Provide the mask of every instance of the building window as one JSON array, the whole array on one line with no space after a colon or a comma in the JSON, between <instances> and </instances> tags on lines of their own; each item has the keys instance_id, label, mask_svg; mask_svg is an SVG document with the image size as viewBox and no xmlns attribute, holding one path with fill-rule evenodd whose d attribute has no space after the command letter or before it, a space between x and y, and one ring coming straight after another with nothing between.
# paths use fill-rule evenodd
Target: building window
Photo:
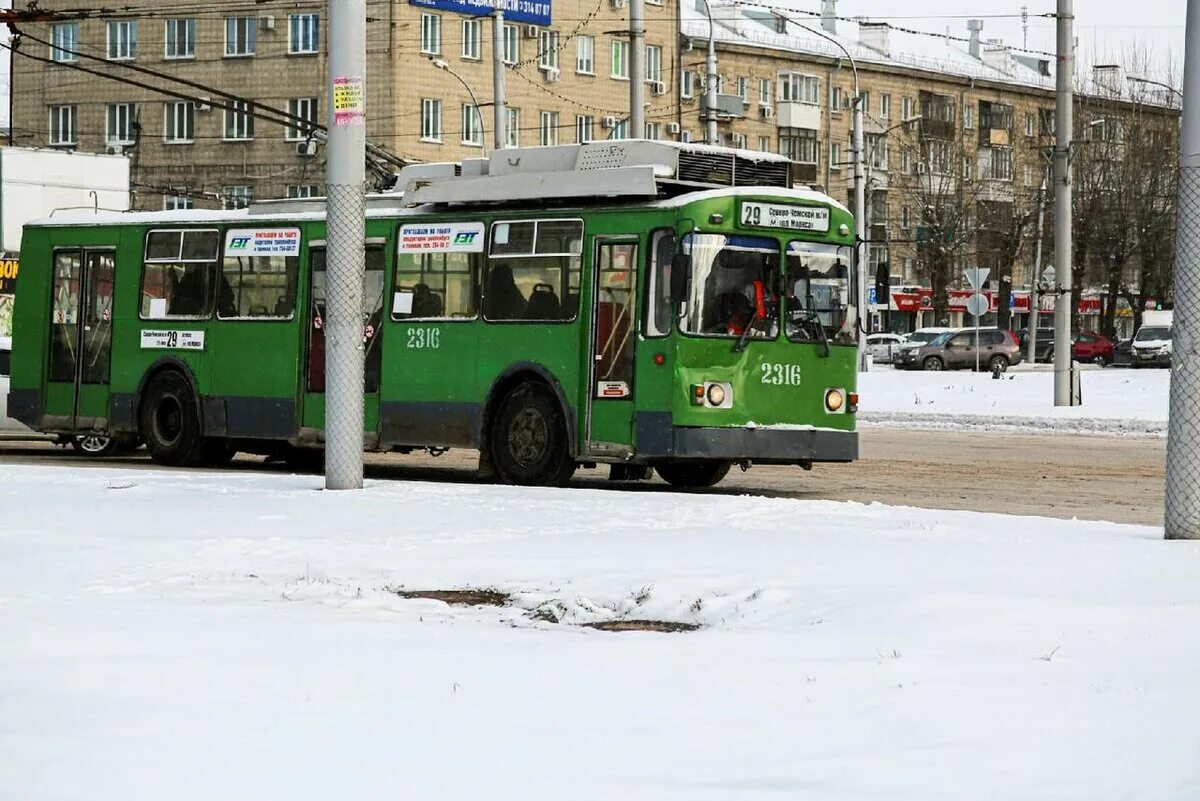
<instances>
[{"instance_id":1,"label":"building window","mask_svg":"<svg viewBox=\"0 0 1200 801\"><path fill-rule=\"evenodd\" d=\"M442 134L441 107L441 101L436 99L423 98L421 102L421 139L427 141L440 142Z\"/></svg>"},{"instance_id":2,"label":"building window","mask_svg":"<svg viewBox=\"0 0 1200 801\"><path fill-rule=\"evenodd\" d=\"M288 100L288 113L292 119L286 128L285 139L289 141L297 141L307 139L314 131L314 125L318 119L318 98L313 97L309 98L293 98Z\"/></svg>"},{"instance_id":3,"label":"building window","mask_svg":"<svg viewBox=\"0 0 1200 801\"><path fill-rule=\"evenodd\" d=\"M773 87L773 82L768 78L763 78L758 80L759 104L764 107L772 105L773 95L772 91Z\"/></svg>"},{"instance_id":4,"label":"building window","mask_svg":"<svg viewBox=\"0 0 1200 801\"><path fill-rule=\"evenodd\" d=\"M244 17L226 17L225 22L225 57L242 57L254 55L256 46L257 17L242 16Z\"/></svg>"},{"instance_id":5,"label":"building window","mask_svg":"<svg viewBox=\"0 0 1200 801\"><path fill-rule=\"evenodd\" d=\"M883 119L889 119L890 117L891 94L882 93L880 96L879 111L880 117Z\"/></svg>"},{"instance_id":6,"label":"building window","mask_svg":"<svg viewBox=\"0 0 1200 801\"><path fill-rule=\"evenodd\" d=\"M440 15L434 14L422 13L420 30L421 40L421 53L428 54L440 54L441 50L440 23Z\"/></svg>"},{"instance_id":7,"label":"building window","mask_svg":"<svg viewBox=\"0 0 1200 801\"><path fill-rule=\"evenodd\" d=\"M190 102L169 102L165 104L165 141L169 143L191 143L193 139L194 117L194 103Z\"/></svg>"},{"instance_id":8,"label":"building window","mask_svg":"<svg viewBox=\"0 0 1200 801\"><path fill-rule=\"evenodd\" d=\"M118 22L109 22L107 26L107 52L109 60L131 60L136 58L137 34L137 21L120 21Z\"/></svg>"},{"instance_id":9,"label":"building window","mask_svg":"<svg viewBox=\"0 0 1200 801\"><path fill-rule=\"evenodd\" d=\"M818 78L797 73L782 73L779 79L779 91L778 95L780 102L788 102L803 103L811 105L819 105L820 93L820 83Z\"/></svg>"},{"instance_id":10,"label":"building window","mask_svg":"<svg viewBox=\"0 0 1200 801\"><path fill-rule=\"evenodd\" d=\"M779 153L797 162L806 163L816 163L818 159L818 142L816 130L796 128L779 128Z\"/></svg>"},{"instance_id":11,"label":"building window","mask_svg":"<svg viewBox=\"0 0 1200 801\"><path fill-rule=\"evenodd\" d=\"M165 47L165 59L189 59L195 57L196 32L196 19L166 19L164 25Z\"/></svg>"},{"instance_id":12,"label":"building window","mask_svg":"<svg viewBox=\"0 0 1200 801\"><path fill-rule=\"evenodd\" d=\"M594 138L594 117L589 115L576 115L576 142L581 143L591 142Z\"/></svg>"},{"instance_id":13,"label":"building window","mask_svg":"<svg viewBox=\"0 0 1200 801\"><path fill-rule=\"evenodd\" d=\"M315 13L289 15L289 54L316 54L319 49L319 43L320 15Z\"/></svg>"},{"instance_id":14,"label":"building window","mask_svg":"<svg viewBox=\"0 0 1200 801\"><path fill-rule=\"evenodd\" d=\"M868 162L873 170L888 171L888 141L886 135L879 135L871 134L866 137L865 145Z\"/></svg>"},{"instance_id":15,"label":"building window","mask_svg":"<svg viewBox=\"0 0 1200 801\"><path fill-rule=\"evenodd\" d=\"M254 133L254 118L248 101L232 101L224 113L224 139L229 140L246 140L253 139Z\"/></svg>"},{"instance_id":16,"label":"building window","mask_svg":"<svg viewBox=\"0 0 1200 801\"><path fill-rule=\"evenodd\" d=\"M478 107L470 104L462 104L461 109L461 143L466 145L481 146L483 141L482 119Z\"/></svg>"},{"instance_id":17,"label":"building window","mask_svg":"<svg viewBox=\"0 0 1200 801\"><path fill-rule=\"evenodd\" d=\"M686 70L681 73L680 88L680 95L682 99L692 99L694 96L694 89L696 78L696 73L690 70Z\"/></svg>"},{"instance_id":18,"label":"building window","mask_svg":"<svg viewBox=\"0 0 1200 801\"><path fill-rule=\"evenodd\" d=\"M986 149L990 152L990 172L989 177L996 180L1012 181L1013 175L1013 167L1012 152L1010 148L995 147Z\"/></svg>"},{"instance_id":19,"label":"building window","mask_svg":"<svg viewBox=\"0 0 1200 801\"><path fill-rule=\"evenodd\" d=\"M904 97L902 100L902 119L907 120L911 119L913 116L914 102L912 98L908 97Z\"/></svg>"},{"instance_id":20,"label":"building window","mask_svg":"<svg viewBox=\"0 0 1200 801\"><path fill-rule=\"evenodd\" d=\"M615 79L628 80L629 56L629 42L620 40L613 40L611 44L611 67L610 76Z\"/></svg>"},{"instance_id":21,"label":"building window","mask_svg":"<svg viewBox=\"0 0 1200 801\"><path fill-rule=\"evenodd\" d=\"M831 169L840 170L842 166L841 148L839 143L834 141L830 141L829 146L829 165Z\"/></svg>"},{"instance_id":22,"label":"building window","mask_svg":"<svg viewBox=\"0 0 1200 801\"><path fill-rule=\"evenodd\" d=\"M56 23L51 26L51 57L53 61L61 63L72 63L78 61L79 37L79 22L69 22L67 23Z\"/></svg>"},{"instance_id":23,"label":"building window","mask_svg":"<svg viewBox=\"0 0 1200 801\"><path fill-rule=\"evenodd\" d=\"M576 72L583 74L594 75L594 37L585 35L576 36Z\"/></svg>"},{"instance_id":24,"label":"building window","mask_svg":"<svg viewBox=\"0 0 1200 801\"><path fill-rule=\"evenodd\" d=\"M503 63L509 65L514 65L519 61L520 41L520 29L518 25L504 25L503 55L502 53Z\"/></svg>"},{"instance_id":25,"label":"building window","mask_svg":"<svg viewBox=\"0 0 1200 801\"><path fill-rule=\"evenodd\" d=\"M1025 186L1033 186L1033 168L1029 165L1025 165L1023 168L1023 181Z\"/></svg>"},{"instance_id":26,"label":"building window","mask_svg":"<svg viewBox=\"0 0 1200 801\"><path fill-rule=\"evenodd\" d=\"M511 147L519 147L520 137L520 113L519 109L511 107L506 107L505 111L506 115L506 146Z\"/></svg>"},{"instance_id":27,"label":"building window","mask_svg":"<svg viewBox=\"0 0 1200 801\"><path fill-rule=\"evenodd\" d=\"M737 133L730 133L729 138L730 146L739 149L746 149L747 142L745 134Z\"/></svg>"},{"instance_id":28,"label":"building window","mask_svg":"<svg viewBox=\"0 0 1200 801\"><path fill-rule=\"evenodd\" d=\"M557 32L543 29L539 31L538 44L538 61L539 69L548 70L557 70L559 65L559 36Z\"/></svg>"},{"instance_id":29,"label":"building window","mask_svg":"<svg viewBox=\"0 0 1200 801\"><path fill-rule=\"evenodd\" d=\"M725 94L725 81L724 76L718 74L716 77L716 90L717 94ZM706 87L707 89L707 82Z\"/></svg>"},{"instance_id":30,"label":"building window","mask_svg":"<svg viewBox=\"0 0 1200 801\"><path fill-rule=\"evenodd\" d=\"M304 199L322 196L320 186L316 184L308 184L306 185L288 185L286 189L287 198L292 199Z\"/></svg>"},{"instance_id":31,"label":"building window","mask_svg":"<svg viewBox=\"0 0 1200 801\"><path fill-rule=\"evenodd\" d=\"M692 133L686 130L682 130L680 134L680 139L678 140L682 143L690 143L692 140Z\"/></svg>"},{"instance_id":32,"label":"building window","mask_svg":"<svg viewBox=\"0 0 1200 801\"><path fill-rule=\"evenodd\" d=\"M742 101L744 105L749 105L749 79L746 77L738 77L736 82L737 90L737 95Z\"/></svg>"},{"instance_id":33,"label":"building window","mask_svg":"<svg viewBox=\"0 0 1200 801\"><path fill-rule=\"evenodd\" d=\"M766 136L758 136L758 150L762 152L769 152L771 149L770 137Z\"/></svg>"},{"instance_id":34,"label":"building window","mask_svg":"<svg viewBox=\"0 0 1200 801\"><path fill-rule=\"evenodd\" d=\"M541 111L540 115L539 132L539 144L543 146L558 145L558 138L559 116L558 112Z\"/></svg>"},{"instance_id":35,"label":"building window","mask_svg":"<svg viewBox=\"0 0 1200 801\"><path fill-rule=\"evenodd\" d=\"M167 211L184 210L189 210L194 208L194 201L192 197L185 195L176 194L174 195L165 195L163 199L163 209Z\"/></svg>"},{"instance_id":36,"label":"building window","mask_svg":"<svg viewBox=\"0 0 1200 801\"><path fill-rule=\"evenodd\" d=\"M865 90L860 90L859 99L861 104L861 108L865 114L870 114L870 97L869 92ZM847 103L847 107L851 107L851 103Z\"/></svg>"},{"instance_id":37,"label":"building window","mask_svg":"<svg viewBox=\"0 0 1200 801\"><path fill-rule=\"evenodd\" d=\"M974 127L973 112L973 108L970 104L964 103L963 108L963 125L964 129L970 129Z\"/></svg>"},{"instance_id":38,"label":"building window","mask_svg":"<svg viewBox=\"0 0 1200 801\"><path fill-rule=\"evenodd\" d=\"M135 106L131 103L121 103L117 104L108 104L106 111L106 143L112 145L126 145L133 144L135 140L134 126L135 118Z\"/></svg>"},{"instance_id":39,"label":"building window","mask_svg":"<svg viewBox=\"0 0 1200 801\"><path fill-rule=\"evenodd\" d=\"M901 172L904 174L910 174L912 171L911 156L909 151L906 149L901 151Z\"/></svg>"},{"instance_id":40,"label":"building window","mask_svg":"<svg viewBox=\"0 0 1200 801\"><path fill-rule=\"evenodd\" d=\"M663 54L662 47L657 45L647 45L645 48L645 80L648 82L661 82L663 79L662 62Z\"/></svg>"},{"instance_id":41,"label":"building window","mask_svg":"<svg viewBox=\"0 0 1200 801\"><path fill-rule=\"evenodd\" d=\"M1026 112L1024 115L1024 128L1026 137L1031 137L1035 135L1035 130L1034 115L1030 112Z\"/></svg>"},{"instance_id":42,"label":"building window","mask_svg":"<svg viewBox=\"0 0 1200 801\"><path fill-rule=\"evenodd\" d=\"M462 31L461 54L462 58L472 60L480 60L482 56L482 21L476 18L462 20Z\"/></svg>"},{"instance_id":43,"label":"building window","mask_svg":"<svg viewBox=\"0 0 1200 801\"><path fill-rule=\"evenodd\" d=\"M245 208L251 203L253 196L253 192L251 187L246 185L223 186L222 193L222 204L224 209L228 210Z\"/></svg>"},{"instance_id":44,"label":"building window","mask_svg":"<svg viewBox=\"0 0 1200 801\"><path fill-rule=\"evenodd\" d=\"M647 122L644 127L645 129L644 138L650 140L657 140L661 138L661 123L655 122Z\"/></svg>"},{"instance_id":45,"label":"building window","mask_svg":"<svg viewBox=\"0 0 1200 801\"><path fill-rule=\"evenodd\" d=\"M50 106L50 129L49 144L54 145L77 145L77 105L60 105L58 106Z\"/></svg>"}]
</instances>

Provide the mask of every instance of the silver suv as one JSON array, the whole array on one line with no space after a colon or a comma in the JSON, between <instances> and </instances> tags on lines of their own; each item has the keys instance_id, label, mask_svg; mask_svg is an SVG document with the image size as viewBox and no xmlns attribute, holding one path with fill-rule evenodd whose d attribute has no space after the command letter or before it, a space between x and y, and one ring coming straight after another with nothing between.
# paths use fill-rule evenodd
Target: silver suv
<instances>
[{"instance_id":1,"label":"silver suv","mask_svg":"<svg viewBox=\"0 0 1200 801\"><path fill-rule=\"evenodd\" d=\"M976 343L976 328L951 330L940 335L931 342L916 349L903 352L898 358L895 366L904 369L938 370L975 367L978 353L978 363L981 369L1004 371L1010 366L1021 362L1023 358L1018 338L1011 331L995 329L978 329L978 343Z\"/></svg>"}]
</instances>

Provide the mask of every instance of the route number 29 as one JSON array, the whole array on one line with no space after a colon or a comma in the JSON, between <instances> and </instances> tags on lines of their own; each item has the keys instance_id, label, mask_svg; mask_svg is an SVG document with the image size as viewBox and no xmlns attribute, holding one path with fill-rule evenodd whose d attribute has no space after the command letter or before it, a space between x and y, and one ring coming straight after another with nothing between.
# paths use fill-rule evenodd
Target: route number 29
<instances>
[{"instance_id":1,"label":"route number 29","mask_svg":"<svg viewBox=\"0 0 1200 801\"><path fill-rule=\"evenodd\" d=\"M436 328L412 327L408 329L407 346L410 349L436 349L440 348L440 329Z\"/></svg>"},{"instance_id":2,"label":"route number 29","mask_svg":"<svg viewBox=\"0 0 1200 801\"><path fill-rule=\"evenodd\" d=\"M794 364L772 363L764 363L760 365L761 375L761 383L776 386L799 386L801 382L801 372L800 365Z\"/></svg>"},{"instance_id":3,"label":"route number 29","mask_svg":"<svg viewBox=\"0 0 1200 801\"><path fill-rule=\"evenodd\" d=\"M741 224L744 226L762 226L762 207L749 204L743 204L742 209L742 217Z\"/></svg>"}]
</instances>

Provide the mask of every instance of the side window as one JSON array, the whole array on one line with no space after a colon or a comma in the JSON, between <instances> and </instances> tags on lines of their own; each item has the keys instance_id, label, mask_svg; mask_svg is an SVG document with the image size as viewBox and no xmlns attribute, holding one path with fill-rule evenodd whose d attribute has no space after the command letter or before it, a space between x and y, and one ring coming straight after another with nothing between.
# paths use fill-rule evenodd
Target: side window
<instances>
[{"instance_id":1,"label":"side window","mask_svg":"<svg viewBox=\"0 0 1200 801\"><path fill-rule=\"evenodd\" d=\"M670 334L672 323L672 312L670 298L671 267L676 248L676 235L672 229L654 231L651 238L651 258L647 281L646 319L644 329L645 335L649 337L662 337Z\"/></svg>"},{"instance_id":2,"label":"side window","mask_svg":"<svg viewBox=\"0 0 1200 801\"><path fill-rule=\"evenodd\" d=\"M432 319L474 319L477 315L476 299L484 245L484 224L475 222L401 225L399 234L391 315L393 320Z\"/></svg>"},{"instance_id":3,"label":"side window","mask_svg":"<svg viewBox=\"0 0 1200 801\"><path fill-rule=\"evenodd\" d=\"M212 291L221 238L217 230L175 229L171 230L151 230L147 235L143 267L140 312L141 319L150 320L179 318L196 319L210 317L212 310Z\"/></svg>"},{"instance_id":4,"label":"side window","mask_svg":"<svg viewBox=\"0 0 1200 801\"><path fill-rule=\"evenodd\" d=\"M508 320L521 321L567 321L575 319L578 313L583 225L582 220L548 219L546 220L499 222L493 224L483 299L484 318L490 321Z\"/></svg>"},{"instance_id":5,"label":"side window","mask_svg":"<svg viewBox=\"0 0 1200 801\"><path fill-rule=\"evenodd\" d=\"M988 346L994 346L1004 344L1006 337L1002 332L997 330L995 331L988 331L981 335L982 343Z\"/></svg>"},{"instance_id":6,"label":"side window","mask_svg":"<svg viewBox=\"0 0 1200 801\"><path fill-rule=\"evenodd\" d=\"M50 338L50 352L49 379L53 381L73 381L75 377L77 332L82 273L82 253L77 250L56 251L54 255L54 276Z\"/></svg>"},{"instance_id":7,"label":"side window","mask_svg":"<svg viewBox=\"0 0 1200 801\"><path fill-rule=\"evenodd\" d=\"M948 344L951 347L963 348L972 346L972 336L969 334L961 334L953 337Z\"/></svg>"},{"instance_id":8,"label":"side window","mask_svg":"<svg viewBox=\"0 0 1200 801\"><path fill-rule=\"evenodd\" d=\"M260 319L291 320L295 314L299 260L299 229L282 229L274 230L249 229L226 231L224 258L216 292L218 319Z\"/></svg>"},{"instance_id":9,"label":"side window","mask_svg":"<svg viewBox=\"0 0 1200 801\"><path fill-rule=\"evenodd\" d=\"M594 346L595 387L597 398L628 397L633 378L634 350L633 318L638 252L637 243L606 243L598 247L598 278L596 308L596 336Z\"/></svg>"}]
</instances>

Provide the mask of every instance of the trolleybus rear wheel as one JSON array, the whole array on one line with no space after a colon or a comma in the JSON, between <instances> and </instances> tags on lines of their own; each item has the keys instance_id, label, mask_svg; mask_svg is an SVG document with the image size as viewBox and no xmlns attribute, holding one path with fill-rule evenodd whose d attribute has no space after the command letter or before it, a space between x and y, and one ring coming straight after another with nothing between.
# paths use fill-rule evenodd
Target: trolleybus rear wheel
<instances>
[{"instance_id":1,"label":"trolleybus rear wheel","mask_svg":"<svg viewBox=\"0 0 1200 801\"><path fill-rule=\"evenodd\" d=\"M661 463L655 466L656 470L665 481L674 486L685 487L710 487L721 481L730 470L732 463L728 461L716 460L712 461L688 462L673 462Z\"/></svg>"},{"instance_id":2,"label":"trolleybus rear wheel","mask_svg":"<svg viewBox=\"0 0 1200 801\"><path fill-rule=\"evenodd\" d=\"M562 486L569 480L576 466L569 452L566 422L558 401L546 386L530 382L519 385L504 398L494 419L489 437L490 455L497 475L503 483L524 485Z\"/></svg>"},{"instance_id":3,"label":"trolleybus rear wheel","mask_svg":"<svg viewBox=\"0 0 1200 801\"><path fill-rule=\"evenodd\" d=\"M195 466L203 463L207 454L206 442L201 433L201 424L196 400L186 380L178 372L169 371L161 374L153 379L144 396L139 409L140 434L153 460L158 463L173 466Z\"/></svg>"}]
</instances>

